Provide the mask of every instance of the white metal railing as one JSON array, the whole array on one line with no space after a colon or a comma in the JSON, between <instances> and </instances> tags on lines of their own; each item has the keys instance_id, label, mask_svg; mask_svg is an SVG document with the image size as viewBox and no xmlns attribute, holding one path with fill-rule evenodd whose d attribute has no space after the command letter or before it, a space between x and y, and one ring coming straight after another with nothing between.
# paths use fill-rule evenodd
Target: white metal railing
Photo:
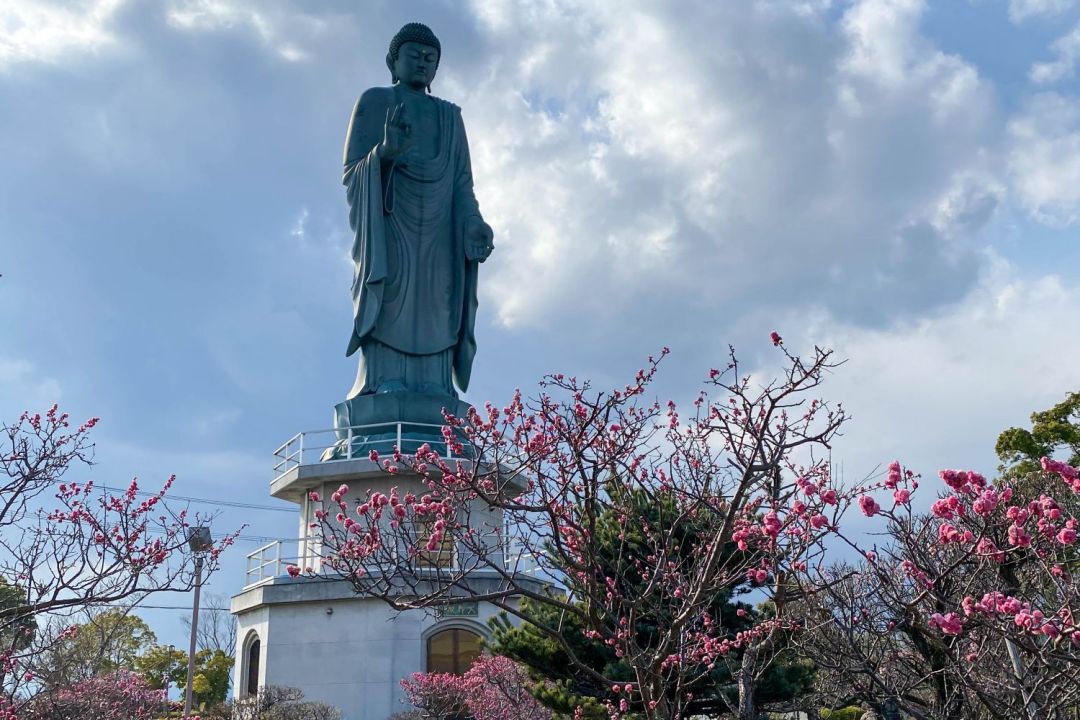
<instances>
[{"instance_id":1,"label":"white metal railing","mask_svg":"<svg viewBox=\"0 0 1080 720\"><path fill-rule=\"evenodd\" d=\"M366 457L373 449L385 454L396 448L407 454L414 452L425 443L445 458L462 457L453 453L449 443L441 439L443 425L403 422L364 425L299 432L274 451L274 481L301 465L339 461L347 461Z\"/></svg>"},{"instance_id":2,"label":"white metal railing","mask_svg":"<svg viewBox=\"0 0 1080 720\"><path fill-rule=\"evenodd\" d=\"M285 574L289 565L294 565L304 570L308 568L319 568L321 559L317 550L319 537L306 537L295 540L278 540L267 544L248 554L244 590Z\"/></svg>"},{"instance_id":3,"label":"white metal railing","mask_svg":"<svg viewBox=\"0 0 1080 720\"><path fill-rule=\"evenodd\" d=\"M244 590L286 575L289 565L298 567L305 574L310 570L321 573L323 569L319 537L306 537L295 540L276 540L253 551L247 555ZM504 570L526 575L537 575L538 565L531 552L526 550L517 536L504 536L502 540L502 558ZM425 574L461 571L463 563L468 564L470 557L458 547L448 548L444 545L430 564L419 558L414 558L416 570Z\"/></svg>"}]
</instances>

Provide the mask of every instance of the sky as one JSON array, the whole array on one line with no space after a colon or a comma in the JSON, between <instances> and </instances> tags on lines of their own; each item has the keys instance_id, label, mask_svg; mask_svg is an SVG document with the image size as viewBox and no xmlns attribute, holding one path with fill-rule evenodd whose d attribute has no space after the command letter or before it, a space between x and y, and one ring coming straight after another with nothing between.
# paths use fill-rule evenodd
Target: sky
<instances>
[{"instance_id":1,"label":"sky","mask_svg":"<svg viewBox=\"0 0 1080 720\"><path fill-rule=\"evenodd\" d=\"M343 356L351 330L349 235L340 161L352 105L364 89L390 82L383 60L390 38L405 21L425 21L441 39L443 53L433 91L463 108L480 207L495 232L495 254L481 267L477 358L467 400L502 402L553 370L619 385L664 345L672 349L655 391L664 398L688 400L731 343L745 364L767 373L779 359L767 338L776 329L794 351L827 345L846 361L821 391L854 415L833 453L846 478L857 482L894 458L930 477L945 466L995 471L994 438L1080 388L1080 243L1080 3L1076 0L679 0L291 1L287 0L4 0L0 19L0 417L59 404L76 418L99 416L96 466L73 469L71 478L124 487L135 476L148 489L177 474L176 494L285 508L268 494L273 450L296 432L330 427L332 408L352 386L356 361ZM245 536L295 536L294 513L193 504L195 511L219 510L217 534L244 525ZM260 543L245 539L209 583L208 592L230 596L243 586L244 555ZM179 610L146 612L162 641L184 643ZM181 594L158 604L186 604Z\"/></svg>"}]
</instances>

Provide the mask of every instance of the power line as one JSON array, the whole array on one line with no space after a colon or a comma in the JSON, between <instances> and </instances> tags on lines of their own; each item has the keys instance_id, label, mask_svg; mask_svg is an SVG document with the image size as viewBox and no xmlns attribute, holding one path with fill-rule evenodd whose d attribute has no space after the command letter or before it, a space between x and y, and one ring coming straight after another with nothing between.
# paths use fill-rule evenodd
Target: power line
<instances>
[{"instance_id":1,"label":"power line","mask_svg":"<svg viewBox=\"0 0 1080 720\"><path fill-rule=\"evenodd\" d=\"M278 507L233 501L167 494L164 499L173 499L188 502L222 506L271 511L297 513L298 509ZM248 542L270 543L280 541L286 542L298 540L294 537L267 536L242 534L236 536L236 540ZM126 493L128 489L118 488L104 485L100 485L96 487L104 491ZM158 493L153 493L137 490L136 495L147 497L158 497ZM164 534L159 532L151 531L155 534Z\"/></svg>"},{"instance_id":2,"label":"power line","mask_svg":"<svg viewBox=\"0 0 1080 720\"><path fill-rule=\"evenodd\" d=\"M296 541L299 539L294 536L287 537L279 536L268 536L241 534L236 536L235 540L250 542L270 543L280 541L285 542ZM151 528L146 531L154 536L163 536L167 533L163 531L155 528Z\"/></svg>"},{"instance_id":3,"label":"power line","mask_svg":"<svg viewBox=\"0 0 1080 720\"><path fill-rule=\"evenodd\" d=\"M172 494L166 494L165 499L171 499L188 502L212 505L271 511L295 513L298 509L239 502L235 501L192 497ZM99 485L100 489L113 492L126 493L128 489ZM147 497L158 497L158 493L153 493L142 491L136 491L136 495Z\"/></svg>"},{"instance_id":4,"label":"power line","mask_svg":"<svg viewBox=\"0 0 1080 720\"><path fill-rule=\"evenodd\" d=\"M299 538L293 537L278 537L251 535L238 535L236 539L251 542L262 542L266 543L280 541L295 541Z\"/></svg>"},{"instance_id":5,"label":"power line","mask_svg":"<svg viewBox=\"0 0 1080 720\"><path fill-rule=\"evenodd\" d=\"M136 604L131 606L132 610L147 609L172 610L180 610L191 611L191 606L182 606L150 605ZM229 612L229 608L213 608L202 606L198 609L202 612ZM114 605L114 607L128 607L130 606Z\"/></svg>"}]
</instances>

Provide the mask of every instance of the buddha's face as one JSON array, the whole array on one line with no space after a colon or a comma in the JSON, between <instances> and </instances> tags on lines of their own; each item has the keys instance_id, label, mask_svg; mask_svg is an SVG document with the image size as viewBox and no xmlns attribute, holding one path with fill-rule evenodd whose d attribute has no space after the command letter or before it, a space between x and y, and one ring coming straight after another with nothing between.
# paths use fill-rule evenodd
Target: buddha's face
<instances>
[{"instance_id":1,"label":"buddha's face","mask_svg":"<svg viewBox=\"0 0 1080 720\"><path fill-rule=\"evenodd\" d=\"M438 51L433 47L415 42L405 42L399 48L397 60L393 61L392 70L395 77L402 83L416 90L421 90L429 86L434 79L439 57Z\"/></svg>"}]
</instances>

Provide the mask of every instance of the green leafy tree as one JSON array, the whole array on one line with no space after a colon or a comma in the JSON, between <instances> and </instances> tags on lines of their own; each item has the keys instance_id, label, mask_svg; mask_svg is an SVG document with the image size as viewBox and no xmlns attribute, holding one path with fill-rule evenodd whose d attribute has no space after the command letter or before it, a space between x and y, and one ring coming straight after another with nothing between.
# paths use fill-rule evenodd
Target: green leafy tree
<instances>
[{"instance_id":1,"label":"green leafy tree","mask_svg":"<svg viewBox=\"0 0 1080 720\"><path fill-rule=\"evenodd\" d=\"M1041 458L1058 455L1061 459L1068 453L1067 463L1074 466L1080 465L1080 392L1069 393L1066 399L1047 410L1031 414L1032 429L1012 427L999 434L995 448L1001 462L999 468L1003 482L1010 482L1022 493L1034 499L1040 497L1049 486L1057 483L1042 471ZM1056 496L1063 510L1071 515L1080 517L1080 497L1072 493L1060 493Z\"/></svg>"},{"instance_id":2,"label":"green leafy tree","mask_svg":"<svg viewBox=\"0 0 1080 720\"><path fill-rule=\"evenodd\" d=\"M32 615L28 613L25 601L25 589L16 585L11 584L4 578L0 576L0 636L0 641L5 649L20 651L29 646L37 630L37 624Z\"/></svg>"},{"instance_id":3,"label":"green leafy tree","mask_svg":"<svg viewBox=\"0 0 1080 720\"><path fill-rule=\"evenodd\" d=\"M119 670L135 670L137 658L155 645L156 636L146 623L127 608L112 608L92 614L88 622L74 626L74 630L61 631L56 642L49 644L47 651L35 660L35 674L46 689L70 686L87 679Z\"/></svg>"},{"instance_id":4,"label":"green leafy tree","mask_svg":"<svg viewBox=\"0 0 1080 720\"><path fill-rule=\"evenodd\" d=\"M133 669L147 684L150 688L156 690L165 689L168 684L180 684L186 681L187 654L173 647L154 644L134 660Z\"/></svg>"},{"instance_id":5,"label":"green leafy tree","mask_svg":"<svg viewBox=\"0 0 1080 720\"><path fill-rule=\"evenodd\" d=\"M25 604L26 593L24 588L11 584L4 578L0 576L0 655L10 655L24 651L32 644L37 632L37 623ZM0 667L0 688L5 688L13 676Z\"/></svg>"},{"instance_id":6,"label":"green leafy tree","mask_svg":"<svg viewBox=\"0 0 1080 720\"><path fill-rule=\"evenodd\" d=\"M528 622L514 627L505 615L492 621L493 635L491 651L523 663L537 682L531 689L543 704L558 713L572 715L579 706L587 717L599 719L609 716L599 699L610 697L610 686L601 686L593 676L575 670L567 651L547 634ZM649 567L648 548L644 527L650 532L674 532L674 541L689 564L698 545L695 523L673 522L677 512L673 504L665 504L641 492L631 492L630 505L636 511L633 523L611 511L600 514L596 522L597 552L592 565L594 573L623 585L618 591L632 596L647 592L642 572L627 572L627 567ZM537 604L527 610L549 627L561 627L573 654L609 680L633 682L634 670L607 644L587 638L579 616L560 613L557 608ZM763 707L790 700L808 692L813 682L813 666L781 651L755 682L756 701ZM695 685L693 711L701 713L724 712L738 703L738 688L731 671L738 667L739 657L732 657L730 663L719 663ZM736 599L747 591L745 584L731 586L713 597L712 612L732 637L772 614L768 604L757 609ZM649 634L658 633L671 618L657 616L640 620L635 627L646 645Z\"/></svg>"},{"instance_id":7,"label":"green leafy tree","mask_svg":"<svg viewBox=\"0 0 1080 720\"><path fill-rule=\"evenodd\" d=\"M234 659L218 649L207 649L196 653L195 673L193 680L193 700L199 707L208 707L225 702L229 690ZM181 689L186 685L186 675L180 683Z\"/></svg>"},{"instance_id":8,"label":"green leafy tree","mask_svg":"<svg viewBox=\"0 0 1080 720\"><path fill-rule=\"evenodd\" d=\"M204 649L195 654L195 671L193 677L193 702L198 707L211 707L224 703L227 699L234 659L219 649ZM175 684L181 691L186 687L188 654L169 646L154 645L134 660L134 669L152 689L163 689L168 684Z\"/></svg>"},{"instance_id":9,"label":"green leafy tree","mask_svg":"<svg viewBox=\"0 0 1080 720\"><path fill-rule=\"evenodd\" d=\"M1080 465L1080 391L1068 394L1065 400L1044 411L1031 413L1032 426L1030 430L1015 427L1007 429L999 435L995 449L1002 463L1001 470L1005 474L1013 477L1040 471L1040 459L1045 456L1052 456L1059 451L1066 450L1070 455L1067 461L1072 466Z\"/></svg>"}]
</instances>

